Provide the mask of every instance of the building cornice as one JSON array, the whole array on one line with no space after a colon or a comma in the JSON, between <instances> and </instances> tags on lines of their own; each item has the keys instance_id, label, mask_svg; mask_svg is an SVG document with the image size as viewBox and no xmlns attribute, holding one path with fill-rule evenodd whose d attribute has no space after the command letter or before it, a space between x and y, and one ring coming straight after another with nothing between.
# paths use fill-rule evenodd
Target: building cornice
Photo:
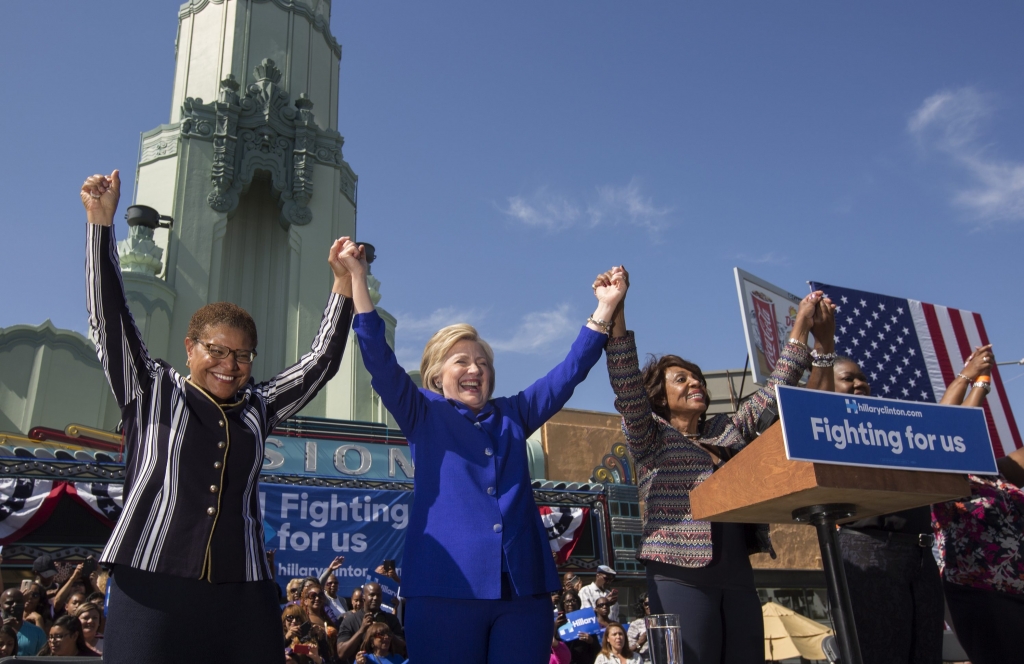
<instances>
[{"instance_id":1,"label":"building cornice","mask_svg":"<svg viewBox=\"0 0 1024 664\"><path fill-rule=\"evenodd\" d=\"M301 16L309 21L314 30L322 34L326 42L340 60L342 53L341 46L331 33L329 19L322 14L316 12L310 6L299 0L252 0L252 2L262 4L271 2L283 10ZM191 16L199 13L209 4L222 4L229 0L191 0L182 5L179 11L179 20L183 20ZM329 7L331 3L325 2Z\"/></svg>"}]
</instances>

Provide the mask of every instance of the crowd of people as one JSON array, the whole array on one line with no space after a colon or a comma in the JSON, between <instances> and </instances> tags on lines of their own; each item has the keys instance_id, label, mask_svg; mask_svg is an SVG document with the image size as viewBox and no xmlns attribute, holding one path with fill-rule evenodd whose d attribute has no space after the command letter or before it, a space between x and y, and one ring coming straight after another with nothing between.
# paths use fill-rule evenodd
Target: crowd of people
<instances>
[{"instance_id":1,"label":"crowd of people","mask_svg":"<svg viewBox=\"0 0 1024 664\"><path fill-rule=\"evenodd\" d=\"M96 566L95 560L90 558L72 568L65 565L63 574L49 555L42 555L33 562L33 578L23 580L18 588L4 588L0 578L0 610L3 614L0 629L0 657L15 656L69 656L100 657L103 651L105 593L108 575Z\"/></svg>"}]
</instances>

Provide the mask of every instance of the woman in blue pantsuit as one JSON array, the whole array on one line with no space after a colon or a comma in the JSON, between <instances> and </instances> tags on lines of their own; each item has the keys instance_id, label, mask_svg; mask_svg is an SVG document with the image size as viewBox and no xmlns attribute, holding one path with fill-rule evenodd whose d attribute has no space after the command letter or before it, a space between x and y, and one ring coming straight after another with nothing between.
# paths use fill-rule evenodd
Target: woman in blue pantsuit
<instances>
[{"instance_id":1,"label":"woman in blue pantsuit","mask_svg":"<svg viewBox=\"0 0 1024 664\"><path fill-rule=\"evenodd\" d=\"M601 277L593 288L600 304L574 343L566 359L543 378L515 396L490 399L494 383L493 355L489 347L468 324L442 328L427 344L421 365L424 389L417 388L386 343L384 323L374 309L366 283L366 265L361 248L349 242L340 255L352 275L355 315L353 325L373 386L406 435L416 468L413 509L407 531L403 567L403 596L407 597L406 634L410 659L414 664L447 661L453 637L458 641L460 662L548 662L552 630L551 592L561 589L548 540L532 495L525 440L564 405L602 354L614 312L628 288L619 267Z\"/></svg>"}]
</instances>

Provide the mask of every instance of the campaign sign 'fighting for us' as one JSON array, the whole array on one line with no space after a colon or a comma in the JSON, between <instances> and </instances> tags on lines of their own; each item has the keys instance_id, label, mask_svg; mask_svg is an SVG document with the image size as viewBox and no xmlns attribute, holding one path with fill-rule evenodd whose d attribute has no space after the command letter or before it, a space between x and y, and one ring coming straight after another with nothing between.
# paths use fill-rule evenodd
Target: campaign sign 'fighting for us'
<instances>
[{"instance_id":1,"label":"campaign sign 'fighting for us'","mask_svg":"<svg viewBox=\"0 0 1024 664\"><path fill-rule=\"evenodd\" d=\"M983 409L839 394L779 385L777 392L787 457L792 460L921 471L986 474L997 474L994 454Z\"/></svg>"}]
</instances>

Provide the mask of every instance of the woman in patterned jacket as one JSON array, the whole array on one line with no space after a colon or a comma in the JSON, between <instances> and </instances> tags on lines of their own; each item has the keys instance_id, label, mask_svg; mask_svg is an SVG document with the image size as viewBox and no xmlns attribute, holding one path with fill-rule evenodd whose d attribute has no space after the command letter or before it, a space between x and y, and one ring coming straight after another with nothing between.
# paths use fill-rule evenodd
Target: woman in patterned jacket
<instances>
[{"instance_id":1,"label":"woman in patterned jacket","mask_svg":"<svg viewBox=\"0 0 1024 664\"><path fill-rule=\"evenodd\" d=\"M763 622L748 555L752 552L771 551L766 527L703 522L691 518L689 495L714 469L757 437L759 419L766 408L774 406L776 384L795 385L812 363L807 341L811 328L827 326L834 323L834 306L818 291L802 299L791 335L768 382L732 415L721 414L708 418L709 393L699 366L672 354L650 359L641 371L633 334L626 328L623 304L617 312L606 350L609 375L629 449L637 465L641 502L645 505L642 543L637 557L645 563L651 613L681 615L684 661L688 664L746 664L764 661Z\"/></svg>"}]
</instances>

